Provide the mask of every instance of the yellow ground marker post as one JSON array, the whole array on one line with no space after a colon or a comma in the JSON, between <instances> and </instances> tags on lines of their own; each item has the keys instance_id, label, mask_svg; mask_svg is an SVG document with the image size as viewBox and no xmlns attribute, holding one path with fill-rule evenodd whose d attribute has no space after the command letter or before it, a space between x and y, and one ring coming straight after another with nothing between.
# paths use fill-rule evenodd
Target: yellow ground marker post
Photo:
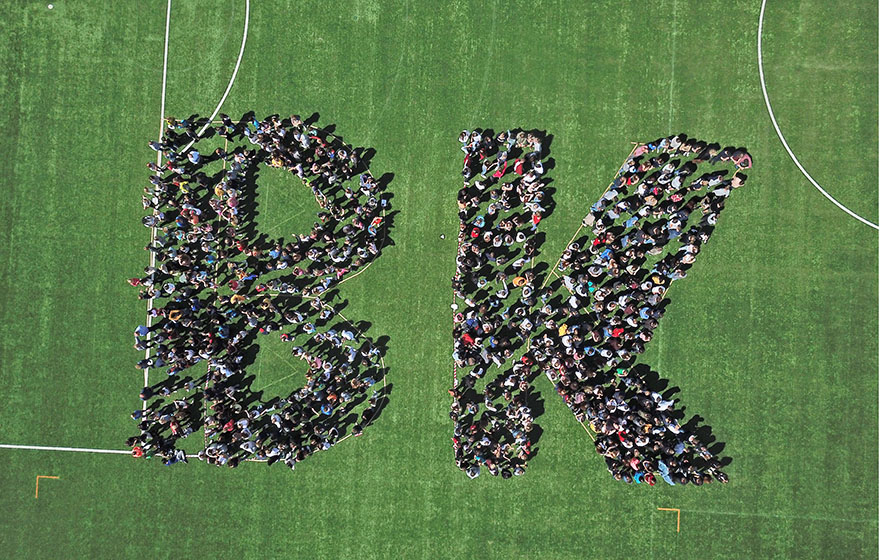
<instances>
[{"instance_id":1,"label":"yellow ground marker post","mask_svg":"<svg viewBox=\"0 0 880 560\"><path fill-rule=\"evenodd\" d=\"M658 507L657 509L663 511L673 511L677 512L677 532L680 532L680 509L676 508L662 508Z\"/></svg>"},{"instance_id":2,"label":"yellow ground marker post","mask_svg":"<svg viewBox=\"0 0 880 560\"><path fill-rule=\"evenodd\" d=\"M54 479L58 479L61 477L57 476L37 475L36 478L36 484L35 499L38 499L39 487L39 481L41 478Z\"/></svg>"}]
</instances>

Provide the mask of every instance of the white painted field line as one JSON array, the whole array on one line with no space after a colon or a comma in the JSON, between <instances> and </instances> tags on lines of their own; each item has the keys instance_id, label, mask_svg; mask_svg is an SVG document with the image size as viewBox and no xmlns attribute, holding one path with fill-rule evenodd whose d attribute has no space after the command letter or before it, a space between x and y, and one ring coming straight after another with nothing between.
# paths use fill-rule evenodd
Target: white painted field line
<instances>
[{"instance_id":1,"label":"white painted field line","mask_svg":"<svg viewBox=\"0 0 880 560\"><path fill-rule=\"evenodd\" d=\"M880 226L864 218L850 210L835 199L818 184L803 167L788 145L779 127L774 115L770 102L765 82L763 65L762 46L762 36L764 15L767 0L762 0L759 17L758 27L757 46L758 64L761 87L766 105L771 121L780 140L788 154L798 168L814 187L832 203L852 217L870 227L880 230Z\"/></svg>"},{"instance_id":2,"label":"white painted field line","mask_svg":"<svg viewBox=\"0 0 880 560\"><path fill-rule=\"evenodd\" d=\"M122 450L104 449L82 448L65 447L43 446L4 444L0 444L0 448L7 449L21 449L45 451L78 452L98 453L107 454L118 454L131 455L131 451Z\"/></svg>"},{"instance_id":3,"label":"white painted field line","mask_svg":"<svg viewBox=\"0 0 880 560\"><path fill-rule=\"evenodd\" d=\"M163 66L161 94L161 108L160 112L159 141L161 141L164 129L165 109L165 99L167 79L168 53L170 22L172 0L167 0L166 19L164 41ZM160 162L162 155L160 151L158 157Z\"/></svg>"},{"instance_id":4,"label":"white painted field line","mask_svg":"<svg viewBox=\"0 0 880 560\"><path fill-rule=\"evenodd\" d=\"M161 142L164 128L168 57L168 53L170 22L172 0L168 0L167 5L164 44L160 118L160 123L158 137L158 141ZM149 329L152 325L152 319L151 312L153 308L153 298L147 299L147 310L146 325ZM149 387L149 367L144 367L144 387ZM151 339L151 333L148 332L146 338L148 346L145 350L145 359L150 358L150 352L149 343ZM155 243L157 229L154 225L151 229L150 247ZM150 267L155 267L155 255L154 251L150 250ZM160 149L157 153L157 166L161 166L163 153ZM147 403L145 399L142 404L142 410L146 410Z\"/></svg>"},{"instance_id":5,"label":"white painted field line","mask_svg":"<svg viewBox=\"0 0 880 560\"><path fill-rule=\"evenodd\" d=\"M169 35L172 0L167 0L163 57L163 64L161 97L160 120L158 140L161 143L165 125L165 107L167 79ZM241 47L231 78L221 99L208 121L198 133L200 137L210 125L222 106L231 90L241 63L246 42L249 24L249 14L250 0L245 0L245 19ZM149 298L147 302L147 309L146 326L151 329L152 323L153 298ZM144 387L149 387L149 367L144 367ZM157 229L154 225L151 229L150 246L154 244L156 237ZM150 267L155 267L155 254L151 249L150 254ZM161 166L163 156L162 151L157 151L157 165ZM145 359L149 359L150 355L149 345L145 350ZM183 153L190 148L195 141L191 141L182 151ZM152 337L150 331L146 337L148 346ZM142 410L146 410L147 403L145 399L142 403Z\"/></svg>"},{"instance_id":6,"label":"white painted field line","mask_svg":"<svg viewBox=\"0 0 880 560\"><path fill-rule=\"evenodd\" d=\"M245 0L245 19L241 47L231 78L221 99L208 121L198 133L200 137L210 125L222 106L231 90L241 63L246 43L249 24L249 14L250 0ZM166 89L167 81L168 53L170 22L172 0L167 1L163 63L160 121L158 141L161 142L164 129ZM152 317L150 313L153 308L153 299L147 299L147 316L146 325L149 329L152 325ZM145 367L144 372L144 387L149 387L149 367ZM151 245L155 242L157 227L151 227ZM150 250L150 266L155 267L155 253ZM157 165L161 165L162 159L162 151L157 151ZM186 151L196 142L192 140L181 152ZM145 359L150 358L150 351L149 346L145 351ZM151 338L151 333L148 333L146 339L148 344ZM146 400L142 405L142 410L146 410Z\"/></svg>"},{"instance_id":7,"label":"white painted field line","mask_svg":"<svg viewBox=\"0 0 880 560\"><path fill-rule=\"evenodd\" d=\"M22 445L12 444L0 444L0 449L17 449L43 451L72 452L87 453L132 455L132 450L127 450L103 449L91 448L66 447L48 446ZM198 457L198 454L186 454L187 458L191 458Z\"/></svg>"},{"instance_id":8,"label":"white painted field line","mask_svg":"<svg viewBox=\"0 0 880 560\"><path fill-rule=\"evenodd\" d=\"M199 137L205 132L220 110L227 97L230 92L235 80L243 57L248 33L250 0L245 0L245 15L244 26L240 51L232 74L226 89L221 99L217 105L214 111L205 124L197 133ZM195 139L183 148L182 152L186 152L195 142Z\"/></svg>"}]
</instances>

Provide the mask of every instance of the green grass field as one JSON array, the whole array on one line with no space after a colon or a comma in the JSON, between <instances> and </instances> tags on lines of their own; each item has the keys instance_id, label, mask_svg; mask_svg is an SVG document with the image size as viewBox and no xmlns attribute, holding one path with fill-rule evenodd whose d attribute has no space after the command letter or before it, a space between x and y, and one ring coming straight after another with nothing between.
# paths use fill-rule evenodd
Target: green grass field
<instances>
[{"instance_id":1,"label":"green grass field","mask_svg":"<svg viewBox=\"0 0 880 560\"><path fill-rule=\"evenodd\" d=\"M878 235L822 198L792 163L774 132L761 94L756 55L759 2L565 2L546 0L499 2L252 1L247 45L224 113L317 113L350 143L376 148L373 173L394 173L395 242L363 275L343 286L348 315L372 322L371 337L388 336L390 404L364 436L306 460L296 471L250 463L233 471L195 462L175 467L113 455L0 449L0 558L593 558L602 559L695 558L876 558L878 546ZM756 162L747 186L732 197L715 233L688 278L670 291L672 305L644 359L678 388L687 413L703 415L731 458L729 485L645 488L614 482L583 431L543 376L536 383L545 400L539 453L524 477L468 479L453 463L447 389L451 384L450 279L453 273L460 163L457 132L477 126L541 128L552 134L557 210L542 224L551 265L630 149L629 142L677 133L748 147ZM145 306L125 282L148 264L140 198L159 125L166 2L57 1L52 11L43 2L7 1L0 27L0 151L6 168L0 179L0 443L120 449L136 428L127 415L141 404L131 331L145 319ZM774 112L791 147L814 178L843 204L872 222L878 222L877 3L770 0L764 24L764 65ZM210 114L223 94L238 55L244 18L244 1L174 0L170 26L166 115ZM269 183L259 199L260 225L312 217L314 202ZM258 387L291 373L287 363L262 351ZM39 499L33 499L36 475L60 476L41 483ZM676 533L675 514L657 507L681 508L681 533Z\"/></svg>"}]
</instances>

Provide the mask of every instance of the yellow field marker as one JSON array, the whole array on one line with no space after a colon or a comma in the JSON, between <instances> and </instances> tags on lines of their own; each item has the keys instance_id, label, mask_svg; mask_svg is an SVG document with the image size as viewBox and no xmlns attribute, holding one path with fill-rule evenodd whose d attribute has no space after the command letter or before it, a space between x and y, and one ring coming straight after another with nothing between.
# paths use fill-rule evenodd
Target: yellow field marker
<instances>
[{"instance_id":1,"label":"yellow field marker","mask_svg":"<svg viewBox=\"0 0 880 560\"><path fill-rule=\"evenodd\" d=\"M61 477L55 476L40 475L36 476L36 484L35 499L38 499L39 485L39 481L41 478L54 479L58 479Z\"/></svg>"},{"instance_id":2,"label":"yellow field marker","mask_svg":"<svg viewBox=\"0 0 880 560\"><path fill-rule=\"evenodd\" d=\"M673 511L677 512L677 532L680 532L680 509L676 508L659 508L659 507L656 509L663 511Z\"/></svg>"}]
</instances>

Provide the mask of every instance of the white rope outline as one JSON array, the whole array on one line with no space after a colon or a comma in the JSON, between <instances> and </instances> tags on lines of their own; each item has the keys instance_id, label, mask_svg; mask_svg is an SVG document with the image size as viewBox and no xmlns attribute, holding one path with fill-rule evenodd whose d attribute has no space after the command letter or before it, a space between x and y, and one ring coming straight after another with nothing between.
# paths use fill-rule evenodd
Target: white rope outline
<instances>
[{"instance_id":1,"label":"white rope outline","mask_svg":"<svg viewBox=\"0 0 880 560\"><path fill-rule=\"evenodd\" d=\"M880 231L880 226L862 217L850 210L835 199L816 182L803 167L788 145L776 121L770 102L765 82L763 65L762 46L762 36L764 15L767 0L762 0L761 5L758 24L757 45L758 66L761 86L765 102L771 121L780 140L788 154L798 168L814 187L832 203L852 217L866 225Z\"/></svg>"}]
</instances>

